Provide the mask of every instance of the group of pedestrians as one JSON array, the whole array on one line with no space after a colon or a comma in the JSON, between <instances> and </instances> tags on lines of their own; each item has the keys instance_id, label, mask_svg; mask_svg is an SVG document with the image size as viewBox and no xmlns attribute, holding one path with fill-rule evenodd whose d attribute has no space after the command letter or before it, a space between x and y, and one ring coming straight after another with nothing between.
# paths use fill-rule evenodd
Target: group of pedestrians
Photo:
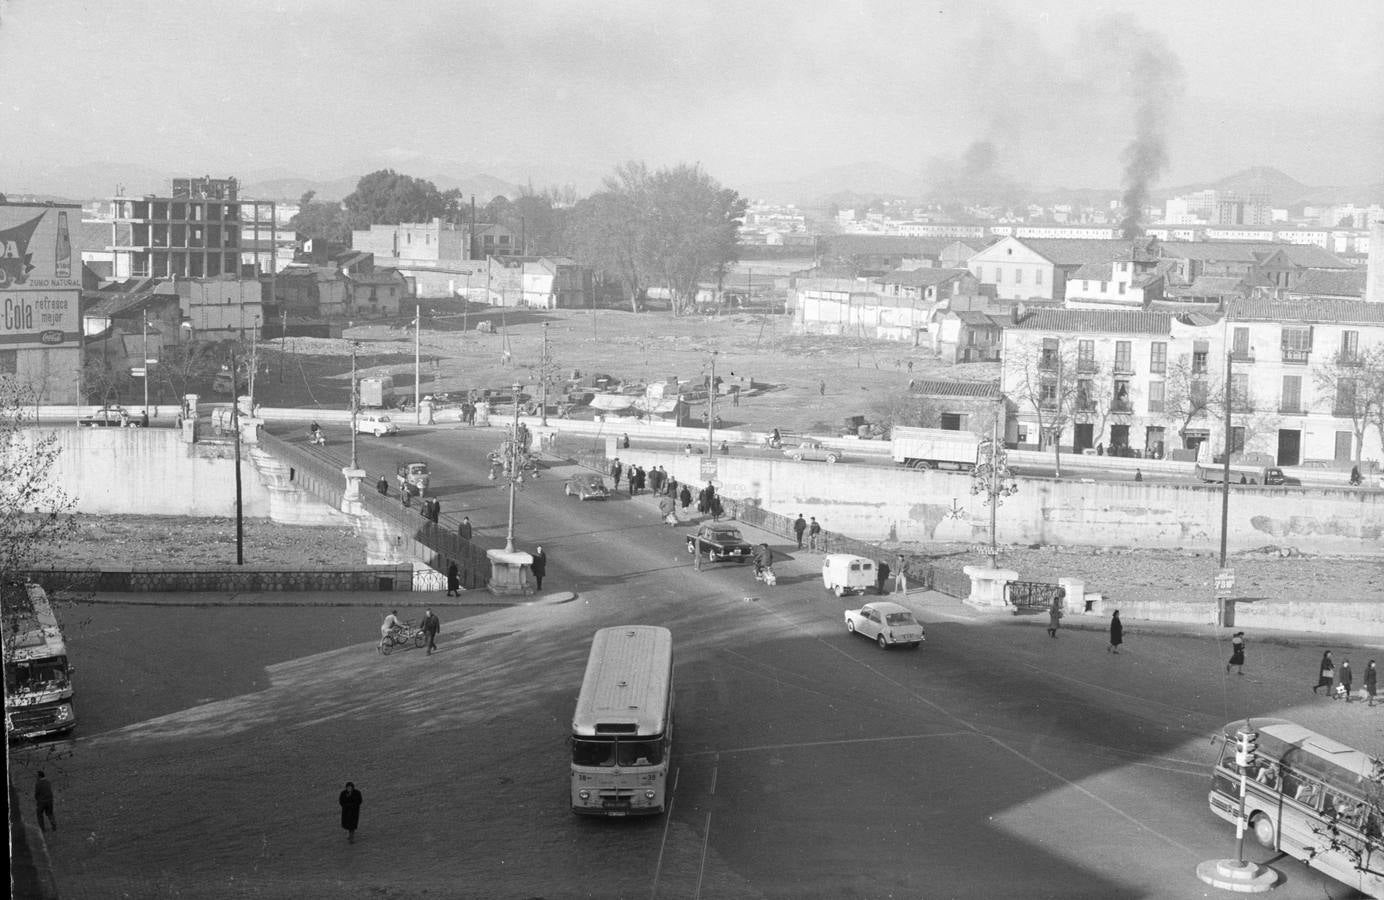
<instances>
[{"instance_id":1,"label":"group of pedestrians","mask_svg":"<svg viewBox=\"0 0 1384 900\"><path fill-rule=\"evenodd\" d=\"M810 552L814 552L823 549L822 529L815 517L811 517L809 522L803 516L800 512L792 525L796 541L797 549L803 549L804 539L804 533L807 537L807 545Z\"/></svg>"},{"instance_id":2,"label":"group of pedestrians","mask_svg":"<svg viewBox=\"0 0 1384 900\"><path fill-rule=\"evenodd\" d=\"M1353 700L1354 684L1353 670L1348 659L1342 660L1339 670L1336 666L1331 651L1325 650L1318 667L1318 679L1312 690L1314 696L1324 687L1330 699L1343 699L1348 703ZM1377 691L1377 672L1375 660L1369 659L1363 678L1363 698L1370 707L1374 707Z\"/></svg>"}]
</instances>

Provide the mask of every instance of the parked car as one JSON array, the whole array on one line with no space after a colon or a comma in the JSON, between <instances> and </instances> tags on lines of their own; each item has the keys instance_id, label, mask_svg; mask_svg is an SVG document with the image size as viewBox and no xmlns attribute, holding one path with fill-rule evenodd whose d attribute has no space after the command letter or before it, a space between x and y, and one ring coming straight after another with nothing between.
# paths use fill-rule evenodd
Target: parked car
<instances>
[{"instance_id":1,"label":"parked car","mask_svg":"<svg viewBox=\"0 0 1384 900\"><path fill-rule=\"evenodd\" d=\"M704 553L707 559L712 562L734 560L743 563L751 557L752 547L742 536L738 528L722 525L712 524L700 526L696 533L687 535L687 549L689 553Z\"/></svg>"},{"instance_id":2,"label":"parked car","mask_svg":"<svg viewBox=\"0 0 1384 900\"><path fill-rule=\"evenodd\" d=\"M892 646L906 645L915 650L925 639L925 631L922 625L916 621L911 612L896 603L882 601L866 604L858 609L844 611L844 619L847 631L852 634L859 634L876 641L881 649L887 649Z\"/></svg>"},{"instance_id":3,"label":"parked car","mask_svg":"<svg viewBox=\"0 0 1384 900\"><path fill-rule=\"evenodd\" d=\"M822 573L824 587L840 598L853 593L864 593L877 585L877 574L874 561L868 558L849 554L829 554L824 558Z\"/></svg>"},{"instance_id":4,"label":"parked car","mask_svg":"<svg viewBox=\"0 0 1384 900\"><path fill-rule=\"evenodd\" d=\"M388 435L395 435L399 433L399 429L397 425L388 414L378 413L361 413L356 416L356 432L362 434L371 434L377 437Z\"/></svg>"},{"instance_id":5,"label":"parked car","mask_svg":"<svg viewBox=\"0 0 1384 900\"><path fill-rule=\"evenodd\" d=\"M807 460L818 461L824 461L828 463L835 463L841 459L840 451L823 445L820 441L812 440L805 440L797 445L784 450L785 455L797 461Z\"/></svg>"},{"instance_id":6,"label":"parked car","mask_svg":"<svg viewBox=\"0 0 1384 900\"><path fill-rule=\"evenodd\" d=\"M77 425L84 427L138 427L142 424L142 420L131 416L123 407L115 406L107 406L96 410L90 415L78 418Z\"/></svg>"},{"instance_id":7,"label":"parked car","mask_svg":"<svg viewBox=\"0 0 1384 900\"><path fill-rule=\"evenodd\" d=\"M608 499L610 492L601 476L597 474L580 474L568 479L564 487L565 494L570 497L574 496L583 501L590 499Z\"/></svg>"}]
</instances>

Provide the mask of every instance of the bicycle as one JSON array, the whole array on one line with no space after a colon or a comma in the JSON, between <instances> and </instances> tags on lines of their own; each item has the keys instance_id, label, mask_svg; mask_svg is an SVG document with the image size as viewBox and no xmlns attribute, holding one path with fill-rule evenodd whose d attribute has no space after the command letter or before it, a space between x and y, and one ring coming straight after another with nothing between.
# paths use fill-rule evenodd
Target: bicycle
<instances>
[{"instance_id":1,"label":"bicycle","mask_svg":"<svg viewBox=\"0 0 1384 900\"><path fill-rule=\"evenodd\" d=\"M383 636L377 646L378 652L384 655L389 655L397 647L406 647L411 644L417 648L424 648L426 639L422 629L411 626L405 626Z\"/></svg>"}]
</instances>

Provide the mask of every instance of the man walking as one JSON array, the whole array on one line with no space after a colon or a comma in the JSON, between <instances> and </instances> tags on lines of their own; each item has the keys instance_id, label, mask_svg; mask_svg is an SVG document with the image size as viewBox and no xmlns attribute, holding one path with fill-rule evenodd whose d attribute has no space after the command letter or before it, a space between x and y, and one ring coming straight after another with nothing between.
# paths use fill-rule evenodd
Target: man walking
<instances>
[{"instance_id":1,"label":"man walking","mask_svg":"<svg viewBox=\"0 0 1384 900\"><path fill-rule=\"evenodd\" d=\"M435 643L437 635L440 630L440 620L431 609L428 609L423 620L422 627L423 632L426 638L427 655L431 655L436 649Z\"/></svg>"},{"instance_id":2,"label":"man walking","mask_svg":"<svg viewBox=\"0 0 1384 900\"><path fill-rule=\"evenodd\" d=\"M622 472L622 466L617 456L613 461L610 467L610 473L613 479L613 489L618 491Z\"/></svg>"},{"instance_id":3,"label":"man walking","mask_svg":"<svg viewBox=\"0 0 1384 900\"><path fill-rule=\"evenodd\" d=\"M814 517L811 517L808 528L809 550L815 553L821 549L821 534L822 530L820 525Z\"/></svg>"},{"instance_id":4,"label":"man walking","mask_svg":"<svg viewBox=\"0 0 1384 900\"><path fill-rule=\"evenodd\" d=\"M803 546L803 536L807 527L806 521L800 513L793 523L793 530L795 534L797 549L801 550Z\"/></svg>"},{"instance_id":5,"label":"man walking","mask_svg":"<svg viewBox=\"0 0 1384 900\"><path fill-rule=\"evenodd\" d=\"M1238 667L1238 674L1243 675L1243 668L1245 656L1245 643L1244 632L1241 631L1234 634L1231 641L1232 653L1229 661L1226 666L1226 673L1228 674L1232 666Z\"/></svg>"},{"instance_id":6,"label":"man walking","mask_svg":"<svg viewBox=\"0 0 1384 900\"><path fill-rule=\"evenodd\" d=\"M877 584L876 589L877 595L883 596L885 592L885 588L891 571L888 564L885 560L881 559L876 562L876 572Z\"/></svg>"},{"instance_id":7,"label":"man walking","mask_svg":"<svg viewBox=\"0 0 1384 900\"><path fill-rule=\"evenodd\" d=\"M532 555L531 570L534 576L536 584L536 589L541 590L544 576L546 571L546 555L541 545L537 547Z\"/></svg>"},{"instance_id":8,"label":"man walking","mask_svg":"<svg viewBox=\"0 0 1384 900\"><path fill-rule=\"evenodd\" d=\"M907 583L906 562L903 554L898 554L896 558L894 594L902 596L906 596L908 588Z\"/></svg>"},{"instance_id":9,"label":"man walking","mask_svg":"<svg viewBox=\"0 0 1384 900\"><path fill-rule=\"evenodd\" d=\"M461 522L458 526L458 534L461 540L469 543L471 541L473 532L472 524L469 519L469 516L464 516Z\"/></svg>"},{"instance_id":10,"label":"man walking","mask_svg":"<svg viewBox=\"0 0 1384 900\"><path fill-rule=\"evenodd\" d=\"M37 774L34 792L38 823L41 830L47 830L45 823L45 816L55 832L58 828L54 815L54 797L52 785L46 778L44 771L40 770Z\"/></svg>"},{"instance_id":11,"label":"man walking","mask_svg":"<svg viewBox=\"0 0 1384 900\"><path fill-rule=\"evenodd\" d=\"M348 832L348 842L354 843L354 834L358 827L360 811L363 800L361 792L357 790L352 782L347 782L339 797L339 802L341 809L341 827Z\"/></svg>"},{"instance_id":12,"label":"man walking","mask_svg":"<svg viewBox=\"0 0 1384 900\"><path fill-rule=\"evenodd\" d=\"M1051 638L1056 638L1062 616L1060 601L1054 597L1051 603L1049 611L1049 625L1047 631Z\"/></svg>"}]
</instances>

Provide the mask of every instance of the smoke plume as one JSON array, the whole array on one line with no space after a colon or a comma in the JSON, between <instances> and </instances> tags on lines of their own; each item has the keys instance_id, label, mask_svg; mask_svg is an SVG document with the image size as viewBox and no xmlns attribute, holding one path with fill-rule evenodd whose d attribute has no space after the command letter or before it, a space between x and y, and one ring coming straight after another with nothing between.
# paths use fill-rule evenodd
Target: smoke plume
<instances>
[{"instance_id":1,"label":"smoke plume","mask_svg":"<svg viewBox=\"0 0 1384 900\"><path fill-rule=\"evenodd\" d=\"M1133 103L1135 132L1133 140L1123 151L1124 175L1123 211L1121 226L1122 237L1129 240L1143 235L1142 216L1149 199L1150 189L1167 166L1166 121L1168 112L1182 95L1183 73L1180 63L1159 36L1122 23L1118 32L1125 42L1132 42L1125 92Z\"/></svg>"}]
</instances>

